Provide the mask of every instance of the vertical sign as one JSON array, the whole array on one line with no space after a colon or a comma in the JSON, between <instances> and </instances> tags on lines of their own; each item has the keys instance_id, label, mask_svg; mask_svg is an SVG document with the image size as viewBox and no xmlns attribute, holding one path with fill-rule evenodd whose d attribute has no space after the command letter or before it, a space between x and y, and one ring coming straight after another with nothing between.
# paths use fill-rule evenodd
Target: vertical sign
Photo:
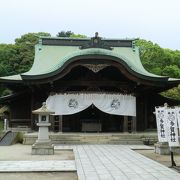
<instances>
[{"instance_id":1,"label":"vertical sign","mask_svg":"<svg viewBox=\"0 0 180 180\"><path fill-rule=\"evenodd\" d=\"M179 146L178 135L177 119L176 110L175 108L169 108L165 111L167 111L166 114L167 118L167 122L168 136L168 142L170 147L175 146Z\"/></svg>"},{"instance_id":2,"label":"vertical sign","mask_svg":"<svg viewBox=\"0 0 180 180\"><path fill-rule=\"evenodd\" d=\"M176 107L176 111L178 124L179 130L180 128L180 107Z\"/></svg>"},{"instance_id":3,"label":"vertical sign","mask_svg":"<svg viewBox=\"0 0 180 180\"><path fill-rule=\"evenodd\" d=\"M155 108L156 118L157 127L158 135L158 141L161 142L168 142L167 131L167 126L165 112L165 107L157 107Z\"/></svg>"}]
</instances>

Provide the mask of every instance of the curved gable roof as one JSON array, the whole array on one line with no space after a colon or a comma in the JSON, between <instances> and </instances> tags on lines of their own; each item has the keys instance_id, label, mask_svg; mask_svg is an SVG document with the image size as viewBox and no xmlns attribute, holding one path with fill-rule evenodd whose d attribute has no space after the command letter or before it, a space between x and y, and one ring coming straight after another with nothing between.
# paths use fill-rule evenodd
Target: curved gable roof
<instances>
[{"instance_id":1,"label":"curved gable roof","mask_svg":"<svg viewBox=\"0 0 180 180\"><path fill-rule=\"evenodd\" d=\"M67 46L69 47L59 46L45 46L38 52L36 52L35 60L31 70L21 75L23 79L40 79L59 73L60 69L66 64L68 64L75 60L80 58L82 59L88 57L94 56L99 57L106 57L122 64L132 73L136 74L137 76L139 75L144 77L153 78L167 79L166 77L158 76L153 74L146 71L142 65L139 56L138 50L137 48L135 52L130 48L116 47L112 50L110 50L99 48L90 48L81 50L79 47L73 47Z\"/></svg>"}]
</instances>

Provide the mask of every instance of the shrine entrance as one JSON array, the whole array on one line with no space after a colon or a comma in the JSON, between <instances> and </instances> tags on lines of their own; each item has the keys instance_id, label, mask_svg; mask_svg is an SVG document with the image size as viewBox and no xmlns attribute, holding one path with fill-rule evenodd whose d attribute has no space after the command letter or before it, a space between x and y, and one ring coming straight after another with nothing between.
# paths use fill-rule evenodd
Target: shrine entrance
<instances>
[{"instance_id":1,"label":"shrine entrance","mask_svg":"<svg viewBox=\"0 0 180 180\"><path fill-rule=\"evenodd\" d=\"M51 120L52 126L52 130L56 132L115 132L127 132L136 131L136 98L132 92L133 87L133 82L124 76L116 67L110 66L103 66L102 65L103 69L92 69L92 67L96 66L92 64L92 66L76 66L68 73L64 77L53 82L52 91L46 102L49 109L54 109L56 116Z\"/></svg>"},{"instance_id":2,"label":"shrine entrance","mask_svg":"<svg viewBox=\"0 0 180 180\"><path fill-rule=\"evenodd\" d=\"M90 106L90 107L78 113L71 115L64 115L62 118L62 132L123 132L123 128L124 116L114 115L108 114L101 111L93 105Z\"/></svg>"}]
</instances>

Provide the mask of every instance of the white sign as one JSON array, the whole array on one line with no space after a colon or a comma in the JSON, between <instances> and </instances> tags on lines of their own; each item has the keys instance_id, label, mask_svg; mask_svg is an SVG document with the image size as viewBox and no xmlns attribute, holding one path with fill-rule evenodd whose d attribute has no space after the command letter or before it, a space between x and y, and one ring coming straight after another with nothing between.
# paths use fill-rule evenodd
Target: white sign
<instances>
[{"instance_id":1,"label":"white sign","mask_svg":"<svg viewBox=\"0 0 180 180\"><path fill-rule=\"evenodd\" d=\"M166 118L166 114L165 116L166 112L164 111L166 111L165 107L157 107L155 108L156 118L157 127L158 135L158 141L161 142L168 142L168 136L167 127Z\"/></svg>"},{"instance_id":2,"label":"white sign","mask_svg":"<svg viewBox=\"0 0 180 180\"><path fill-rule=\"evenodd\" d=\"M167 122L168 138L168 142L170 147L175 146L179 146L178 135L177 117L176 110L175 108L169 108L166 110Z\"/></svg>"},{"instance_id":3,"label":"white sign","mask_svg":"<svg viewBox=\"0 0 180 180\"><path fill-rule=\"evenodd\" d=\"M176 107L176 112L178 124L179 130L180 128L180 107Z\"/></svg>"}]
</instances>

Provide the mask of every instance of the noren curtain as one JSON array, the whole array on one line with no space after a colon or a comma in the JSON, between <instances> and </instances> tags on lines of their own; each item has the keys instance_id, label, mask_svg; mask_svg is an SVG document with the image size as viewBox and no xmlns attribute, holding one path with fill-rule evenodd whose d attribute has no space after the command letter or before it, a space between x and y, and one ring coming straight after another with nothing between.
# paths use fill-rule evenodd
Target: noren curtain
<instances>
[{"instance_id":1,"label":"noren curtain","mask_svg":"<svg viewBox=\"0 0 180 180\"><path fill-rule=\"evenodd\" d=\"M102 111L109 114L121 115L130 116L136 116L136 99L135 97L130 95L114 94L105 94L93 93L85 94L82 93L78 94L56 94L48 97L46 101L47 106L50 110L54 111L56 115L67 115L77 113L87 108L92 104Z\"/></svg>"}]
</instances>

